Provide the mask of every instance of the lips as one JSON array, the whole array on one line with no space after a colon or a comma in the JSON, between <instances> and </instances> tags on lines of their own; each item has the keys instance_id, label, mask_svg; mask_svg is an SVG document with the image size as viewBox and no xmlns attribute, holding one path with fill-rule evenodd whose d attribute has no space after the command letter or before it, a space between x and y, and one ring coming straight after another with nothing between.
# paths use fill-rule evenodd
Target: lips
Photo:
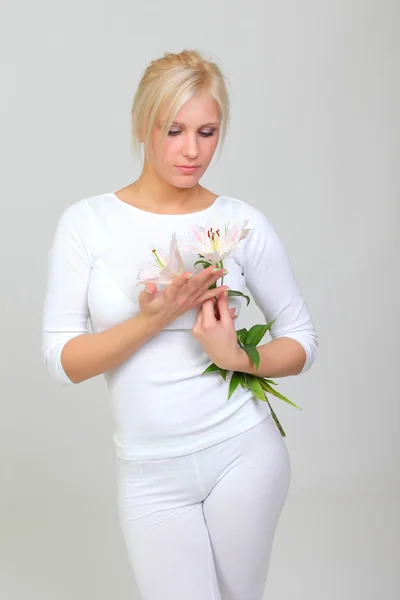
<instances>
[{"instance_id":1,"label":"lips","mask_svg":"<svg viewBox=\"0 0 400 600\"><path fill-rule=\"evenodd\" d=\"M200 167L198 166L193 166L183 165L181 166L177 165L176 168L185 173L192 173L198 169Z\"/></svg>"}]
</instances>

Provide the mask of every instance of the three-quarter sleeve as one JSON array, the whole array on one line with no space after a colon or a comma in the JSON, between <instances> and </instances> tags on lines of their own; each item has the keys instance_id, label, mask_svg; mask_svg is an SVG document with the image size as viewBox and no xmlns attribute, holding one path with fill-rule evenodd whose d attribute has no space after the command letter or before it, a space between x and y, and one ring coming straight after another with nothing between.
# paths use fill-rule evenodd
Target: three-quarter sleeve
<instances>
[{"instance_id":1,"label":"three-quarter sleeve","mask_svg":"<svg viewBox=\"0 0 400 600\"><path fill-rule=\"evenodd\" d=\"M243 269L246 285L268 323L275 319L270 331L272 340L279 337L290 337L302 345L306 354L306 359L301 373L307 371L316 359L318 344L318 339L309 310L296 281L290 261L285 248L277 233L267 217L257 208L251 206L251 213L253 217L249 222L248 226L251 230L247 238L243 241L242 252L242 259Z\"/></svg>"},{"instance_id":2,"label":"three-quarter sleeve","mask_svg":"<svg viewBox=\"0 0 400 600\"><path fill-rule=\"evenodd\" d=\"M91 213L91 208L84 199L70 206L64 211L59 220L48 255L48 265L47 284L42 317L42 347L45 364L52 376L63 385L69 385L73 383L67 375L61 363L61 353L65 344L74 337L87 333L87 321L89 314L87 296L88 286L92 267L93 249L93 227Z\"/></svg>"}]
</instances>

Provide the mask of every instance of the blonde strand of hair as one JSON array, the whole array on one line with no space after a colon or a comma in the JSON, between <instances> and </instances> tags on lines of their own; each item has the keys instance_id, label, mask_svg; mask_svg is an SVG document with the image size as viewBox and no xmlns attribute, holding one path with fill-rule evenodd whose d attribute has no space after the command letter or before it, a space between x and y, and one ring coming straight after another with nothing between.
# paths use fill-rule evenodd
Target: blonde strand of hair
<instances>
[{"instance_id":1,"label":"blonde strand of hair","mask_svg":"<svg viewBox=\"0 0 400 600\"><path fill-rule=\"evenodd\" d=\"M203 57L199 51L186 49L177 54L166 52L163 56L150 62L143 74L136 91L131 108L132 124L132 137L133 149L141 159L141 142L139 138L143 138L144 156L152 157L153 151L151 142L154 129L159 125L158 121L161 109L166 107L166 113L160 136L160 142L157 151L160 151L173 121L183 104L199 92L205 89L211 94L219 109L222 129L221 142L221 150L225 139L229 122L229 101L227 89L227 81L220 68L216 63Z\"/></svg>"}]
</instances>

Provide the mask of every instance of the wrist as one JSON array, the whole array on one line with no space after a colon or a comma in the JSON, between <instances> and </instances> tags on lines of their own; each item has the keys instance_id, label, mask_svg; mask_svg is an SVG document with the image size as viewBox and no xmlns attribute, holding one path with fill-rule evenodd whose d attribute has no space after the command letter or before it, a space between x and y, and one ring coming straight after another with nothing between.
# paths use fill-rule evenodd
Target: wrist
<instances>
[{"instance_id":1,"label":"wrist","mask_svg":"<svg viewBox=\"0 0 400 600\"><path fill-rule=\"evenodd\" d=\"M142 336L149 339L160 332L163 328L160 322L153 316L143 315L142 313L138 313L133 319L141 332Z\"/></svg>"},{"instance_id":2,"label":"wrist","mask_svg":"<svg viewBox=\"0 0 400 600\"><path fill-rule=\"evenodd\" d=\"M234 371L245 372L249 372L250 364L250 360L248 356L244 350L238 346L236 351L232 359L232 363L229 370Z\"/></svg>"}]
</instances>

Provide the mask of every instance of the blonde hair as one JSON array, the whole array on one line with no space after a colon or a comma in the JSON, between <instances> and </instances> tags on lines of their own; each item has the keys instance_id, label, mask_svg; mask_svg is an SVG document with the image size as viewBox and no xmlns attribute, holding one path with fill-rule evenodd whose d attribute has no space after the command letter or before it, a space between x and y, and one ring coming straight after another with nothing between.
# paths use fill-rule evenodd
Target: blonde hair
<instances>
[{"instance_id":1,"label":"blonde hair","mask_svg":"<svg viewBox=\"0 0 400 600\"><path fill-rule=\"evenodd\" d=\"M207 91L218 105L221 126L220 147L222 149L229 123L229 101L225 77L216 63L206 59L196 50L186 50L178 54L166 53L160 58L151 62L147 67L140 81L134 97L131 111L132 119L132 141L134 150L140 158L141 143L138 133L142 133L145 156L153 156L152 141L153 130L157 127L161 109L166 110L160 136L159 153L166 138L171 125L182 106L201 91Z\"/></svg>"}]
</instances>

